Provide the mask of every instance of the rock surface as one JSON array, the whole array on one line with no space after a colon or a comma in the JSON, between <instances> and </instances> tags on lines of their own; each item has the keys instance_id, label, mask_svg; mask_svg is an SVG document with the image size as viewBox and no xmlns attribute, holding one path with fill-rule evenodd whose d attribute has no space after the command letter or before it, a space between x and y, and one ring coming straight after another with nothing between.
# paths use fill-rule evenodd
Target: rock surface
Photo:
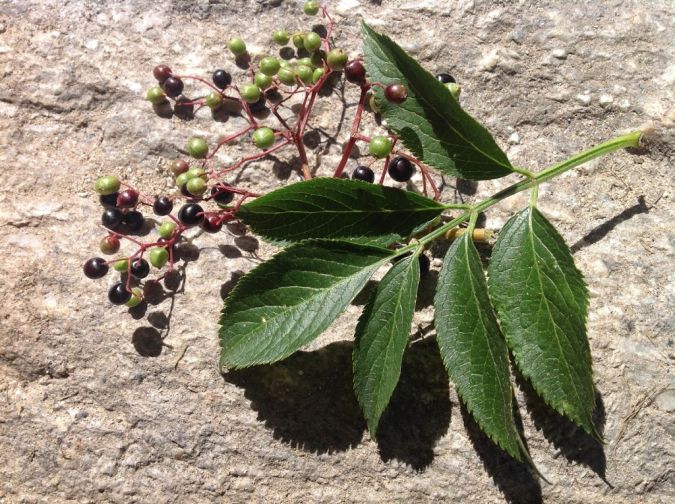
<instances>
[{"instance_id":1,"label":"rock surface","mask_svg":"<svg viewBox=\"0 0 675 504\"><path fill-rule=\"evenodd\" d=\"M217 367L217 319L223 293L272 249L252 238L226 233L198 238L199 259L187 265L185 291L135 314L107 304L106 279L91 283L81 275L81 263L97 253L99 209L91 188L97 175L116 174L151 193L168 189L166 160L174 158L192 133L213 139L237 126L237 121L218 123L201 111L193 122L159 118L143 98L154 65L163 61L181 72L205 75L222 65L242 76L225 49L228 37L241 34L253 51L266 52L270 31L285 24L290 30L310 26L298 2L278 0L187 0L182 2L9 0L0 12L0 149L4 186L0 196L0 295L0 502L463 502L667 503L675 498L674 472L673 275L673 139L675 67L673 4L668 1L535 2L536 7L484 1L343 0L332 2L337 40L353 54L359 54L358 21L360 15L403 45L431 71L450 71L463 86L462 104L491 130L515 165L539 169L623 131L649 124L654 132L647 153L613 153L541 187L541 207L569 242L592 291L589 332L605 447L596 445L540 404L521 382L516 394L533 460L552 484L545 484L505 457L477 432L448 382L431 338L410 346L401 381L376 443L368 437L351 389L350 350L359 301L319 341L280 364L220 376ZM298 178L296 170L257 162L241 174L244 182L263 191ZM443 199L484 197L508 182L492 181L473 186L448 180ZM320 101L314 124L335 135L340 100L334 97ZM524 194L490 210L486 226L498 229L527 198ZM321 174L328 174L339 155L339 146L322 144L311 155ZM433 286L423 285L417 324L428 325ZM355 92L347 87L348 115L337 140L343 140L354 109ZM223 154L235 160L245 147L234 147Z\"/></svg>"}]
</instances>

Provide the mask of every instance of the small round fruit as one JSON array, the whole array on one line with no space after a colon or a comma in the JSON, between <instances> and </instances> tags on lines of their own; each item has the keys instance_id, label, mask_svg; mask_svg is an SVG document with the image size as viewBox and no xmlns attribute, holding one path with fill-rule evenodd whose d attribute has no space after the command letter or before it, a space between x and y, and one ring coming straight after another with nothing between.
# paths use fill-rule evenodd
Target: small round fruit
<instances>
[{"instance_id":1,"label":"small round fruit","mask_svg":"<svg viewBox=\"0 0 675 504\"><path fill-rule=\"evenodd\" d=\"M186 175L186 182L194 178L201 178L205 180L206 182L207 178L207 174L205 170L203 168L199 167L193 167L188 170L185 175Z\"/></svg>"},{"instance_id":2,"label":"small round fruit","mask_svg":"<svg viewBox=\"0 0 675 504\"><path fill-rule=\"evenodd\" d=\"M260 91L259 87L254 84L246 84L241 87L240 92L242 99L248 103L255 103L260 97Z\"/></svg>"},{"instance_id":3,"label":"small round fruit","mask_svg":"<svg viewBox=\"0 0 675 504\"><path fill-rule=\"evenodd\" d=\"M187 171L178 175L175 179L176 186L180 188L184 186L188 179Z\"/></svg>"},{"instance_id":4,"label":"small round fruit","mask_svg":"<svg viewBox=\"0 0 675 504\"><path fill-rule=\"evenodd\" d=\"M173 203L170 198L166 197L167 196L163 196L156 199L153 204L153 210L156 215L162 216L170 214L173 208Z\"/></svg>"},{"instance_id":5,"label":"small round fruit","mask_svg":"<svg viewBox=\"0 0 675 504\"><path fill-rule=\"evenodd\" d=\"M455 100L458 100L461 93L461 87L459 84L451 82L452 83L449 83L445 84L448 89Z\"/></svg>"},{"instance_id":6,"label":"small round fruit","mask_svg":"<svg viewBox=\"0 0 675 504\"><path fill-rule=\"evenodd\" d=\"M102 195L99 197L99 201L101 205L105 208L115 208L117 204L117 198L118 194L117 192L106 195Z\"/></svg>"},{"instance_id":7,"label":"small round fruit","mask_svg":"<svg viewBox=\"0 0 675 504\"><path fill-rule=\"evenodd\" d=\"M188 141L186 145L186 150L190 156L199 159L205 158L208 152L208 145L205 139L198 137L191 137Z\"/></svg>"},{"instance_id":8,"label":"small round fruit","mask_svg":"<svg viewBox=\"0 0 675 504\"><path fill-rule=\"evenodd\" d=\"M172 76L172 70L166 65L161 64L156 66L155 66L153 70L153 74L155 78L158 82L163 83L167 79Z\"/></svg>"},{"instance_id":9,"label":"small round fruit","mask_svg":"<svg viewBox=\"0 0 675 504\"><path fill-rule=\"evenodd\" d=\"M161 224L158 229L159 236L162 238L168 239L172 237L177 227L177 225L172 221L166 221Z\"/></svg>"},{"instance_id":10,"label":"small round fruit","mask_svg":"<svg viewBox=\"0 0 675 504\"><path fill-rule=\"evenodd\" d=\"M126 303L130 299L132 294L126 288L125 283L120 282L113 285L110 289L108 293L108 297L111 303L118 305L122 305Z\"/></svg>"},{"instance_id":11,"label":"small round fruit","mask_svg":"<svg viewBox=\"0 0 675 504\"><path fill-rule=\"evenodd\" d=\"M404 85L400 84L393 84L386 87L384 93L386 99L390 102L398 104L402 103L406 100L407 96L407 89Z\"/></svg>"},{"instance_id":12,"label":"small round fruit","mask_svg":"<svg viewBox=\"0 0 675 504\"><path fill-rule=\"evenodd\" d=\"M200 177L195 177L188 180L186 184L186 188L189 193L194 196L200 196L206 191L207 187L206 182Z\"/></svg>"},{"instance_id":13,"label":"small round fruit","mask_svg":"<svg viewBox=\"0 0 675 504\"><path fill-rule=\"evenodd\" d=\"M236 56L240 56L246 54L247 50L245 42L240 38L237 37L230 40L228 44L229 50Z\"/></svg>"},{"instance_id":14,"label":"small round fruit","mask_svg":"<svg viewBox=\"0 0 675 504\"><path fill-rule=\"evenodd\" d=\"M430 269L430 260L425 254L421 254L419 257L419 262L420 276L424 276L429 273Z\"/></svg>"},{"instance_id":15,"label":"small round fruit","mask_svg":"<svg viewBox=\"0 0 675 504\"><path fill-rule=\"evenodd\" d=\"M366 166L358 166L352 174L352 179L364 181L369 183L373 183L375 179L375 175L372 169Z\"/></svg>"},{"instance_id":16,"label":"small round fruit","mask_svg":"<svg viewBox=\"0 0 675 504\"><path fill-rule=\"evenodd\" d=\"M281 83L288 85L292 85L295 84L295 73L292 69L288 68L280 68L277 74L277 77Z\"/></svg>"},{"instance_id":17,"label":"small round fruit","mask_svg":"<svg viewBox=\"0 0 675 504\"><path fill-rule=\"evenodd\" d=\"M117 208L131 208L135 206L138 202L139 196L138 192L132 189L127 189L119 193L117 200Z\"/></svg>"},{"instance_id":18,"label":"small round fruit","mask_svg":"<svg viewBox=\"0 0 675 504\"><path fill-rule=\"evenodd\" d=\"M280 62L276 57L268 56L261 59L259 66L260 71L264 74L268 76L272 76L276 74L280 67Z\"/></svg>"},{"instance_id":19,"label":"small round fruit","mask_svg":"<svg viewBox=\"0 0 675 504\"><path fill-rule=\"evenodd\" d=\"M347 62L344 68L345 77L348 81L359 85L363 85L366 81L366 70L364 64L359 60L352 60Z\"/></svg>"},{"instance_id":20,"label":"small round fruit","mask_svg":"<svg viewBox=\"0 0 675 504\"><path fill-rule=\"evenodd\" d=\"M135 232L139 231L142 227L145 221L142 213L138 211L129 211L124 214L122 221L123 223L130 232Z\"/></svg>"},{"instance_id":21,"label":"small round fruit","mask_svg":"<svg viewBox=\"0 0 675 504\"><path fill-rule=\"evenodd\" d=\"M123 217L123 213L119 209L115 208L107 208L103 213L101 218L101 222L104 227L113 230L118 228L122 221Z\"/></svg>"},{"instance_id":22,"label":"small round fruit","mask_svg":"<svg viewBox=\"0 0 675 504\"><path fill-rule=\"evenodd\" d=\"M308 57L302 57L304 58L297 59L296 64L299 65L304 65L309 67L313 67L314 66L312 60L312 58Z\"/></svg>"},{"instance_id":23,"label":"small round fruit","mask_svg":"<svg viewBox=\"0 0 675 504\"><path fill-rule=\"evenodd\" d=\"M143 300L143 291L138 287L133 287L131 296L129 300L125 303L128 308L134 308L140 304Z\"/></svg>"},{"instance_id":24,"label":"small round fruit","mask_svg":"<svg viewBox=\"0 0 675 504\"><path fill-rule=\"evenodd\" d=\"M317 50L312 53L310 57L311 66L318 68L323 68L326 55L325 51L321 50Z\"/></svg>"},{"instance_id":25,"label":"small round fruit","mask_svg":"<svg viewBox=\"0 0 675 504\"><path fill-rule=\"evenodd\" d=\"M165 80L163 84L163 88L167 96L174 98L179 97L182 93L184 88L184 84L182 80L176 77L170 77Z\"/></svg>"},{"instance_id":26,"label":"small round fruit","mask_svg":"<svg viewBox=\"0 0 675 504\"><path fill-rule=\"evenodd\" d=\"M189 169L189 164L185 161L180 159L176 159L169 163L169 168L175 177L185 172Z\"/></svg>"},{"instance_id":27,"label":"small round fruit","mask_svg":"<svg viewBox=\"0 0 675 504\"><path fill-rule=\"evenodd\" d=\"M230 85L232 81L232 77L229 73L222 69L217 69L212 76L212 80L215 85L220 89L224 89Z\"/></svg>"},{"instance_id":28,"label":"small round fruit","mask_svg":"<svg viewBox=\"0 0 675 504\"><path fill-rule=\"evenodd\" d=\"M146 98L151 104L155 105L159 105L166 102L166 94L163 89L159 86L150 87L146 93Z\"/></svg>"},{"instance_id":29,"label":"small round fruit","mask_svg":"<svg viewBox=\"0 0 675 504\"><path fill-rule=\"evenodd\" d=\"M267 127L263 127L257 129L252 136L253 143L259 148L263 149L267 149L273 145L275 141L275 137L274 132L271 128Z\"/></svg>"},{"instance_id":30,"label":"small round fruit","mask_svg":"<svg viewBox=\"0 0 675 504\"><path fill-rule=\"evenodd\" d=\"M234 198L234 194L231 190L231 185L224 183L219 183L212 187L211 192L212 199L220 206L225 206L232 202Z\"/></svg>"},{"instance_id":31,"label":"small round fruit","mask_svg":"<svg viewBox=\"0 0 675 504\"><path fill-rule=\"evenodd\" d=\"M310 84L312 80L313 75L313 71L311 67L303 65L298 65L296 69L296 74L299 79L305 84Z\"/></svg>"},{"instance_id":32,"label":"small round fruit","mask_svg":"<svg viewBox=\"0 0 675 504\"><path fill-rule=\"evenodd\" d=\"M130 269L130 273L135 277L141 279L145 278L150 272L150 267L148 263L145 259L139 258L135 258L131 263Z\"/></svg>"},{"instance_id":33,"label":"small round fruit","mask_svg":"<svg viewBox=\"0 0 675 504\"><path fill-rule=\"evenodd\" d=\"M326 57L326 61L329 67L333 70L342 70L346 64L348 59L348 55L341 49L333 49L329 51Z\"/></svg>"},{"instance_id":34,"label":"small round fruit","mask_svg":"<svg viewBox=\"0 0 675 504\"><path fill-rule=\"evenodd\" d=\"M272 33L272 39L276 44L280 45L284 45L288 43L290 37L289 36L288 32L285 30L278 30Z\"/></svg>"},{"instance_id":35,"label":"small round fruit","mask_svg":"<svg viewBox=\"0 0 675 504\"><path fill-rule=\"evenodd\" d=\"M101 278L106 275L109 269L107 262L102 258L98 257L94 257L86 261L84 265L83 269L85 276L91 279L97 279Z\"/></svg>"},{"instance_id":36,"label":"small round fruit","mask_svg":"<svg viewBox=\"0 0 675 504\"><path fill-rule=\"evenodd\" d=\"M204 218L204 212L203 208L199 205L194 203L188 203L181 208L178 213L178 220L186 226L193 226L199 224Z\"/></svg>"},{"instance_id":37,"label":"small round fruit","mask_svg":"<svg viewBox=\"0 0 675 504\"><path fill-rule=\"evenodd\" d=\"M98 194L103 195L109 195L115 193L117 193L120 187L120 181L117 177L113 176L105 176L97 179L95 183L95 189Z\"/></svg>"},{"instance_id":38,"label":"small round fruit","mask_svg":"<svg viewBox=\"0 0 675 504\"><path fill-rule=\"evenodd\" d=\"M440 73L435 76L437 80L444 84L453 83L457 82L456 81L452 75L445 73Z\"/></svg>"},{"instance_id":39,"label":"small round fruit","mask_svg":"<svg viewBox=\"0 0 675 504\"><path fill-rule=\"evenodd\" d=\"M216 92L212 92L206 97L205 102L206 104L211 110L215 110L221 107L223 103L223 97L220 93Z\"/></svg>"},{"instance_id":40,"label":"small round fruit","mask_svg":"<svg viewBox=\"0 0 675 504\"><path fill-rule=\"evenodd\" d=\"M313 16L317 14L319 10L319 5L318 1L310 0L306 2L305 3L303 7L303 12L307 15Z\"/></svg>"},{"instance_id":41,"label":"small round fruit","mask_svg":"<svg viewBox=\"0 0 675 504\"><path fill-rule=\"evenodd\" d=\"M320 48L322 41L321 37L317 33L313 32L307 32L303 37L303 44L305 49L309 52L313 52Z\"/></svg>"},{"instance_id":42,"label":"small round fruit","mask_svg":"<svg viewBox=\"0 0 675 504\"><path fill-rule=\"evenodd\" d=\"M312 76L312 83L316 84L320 79L324 76L325 72L323 68L317 68L313 71Z\"/></svg>"},{"instance_id":43,"label":"small round fruit","mask_svg":"<svg viewBox=\"0 0 675 504\"><path fill-rule=\"evenodd\" d=\"M120 240L115 236L111 235L102 239L99 244L99 247L102 253L108 255L114 254L118 252L120 248Z\"/></svg>"},{"instance_id":44,"label":"small round fruit","mask_svg":"<svg viewBox=\"0 0 675 504\"><path fill-rule=\"evenodd\" d=\"M393 146L392 141L388 137L384 136L376 136L371 139L369 145L369 154L374 157L379 159L384 158L389 155L391 151Z\"/></svg>"},{"instance_id":45,"label":"small round fruit","mask_svg":"<svg viewBox=\"0 0 675 504\"><path fill-rule=\"evenodd\" d=\"M116 260L113 264L113 269L118 272L127 272L128 268L128 260L129 259L125 258L124 259L120 259Z\"/></svg>"},{"instance_id":46,"label":"small round fruit","mask_svg":"<svg viewBox=\"0 0 675 504\"><path fill-rule=\"evenodd\" d=\"M265 89L271 86L273 82L273 77L260 72L256 72L254 79L255 85L260 89Z\"/></svg>"},{"instance_id":47,"label":"small round fruit","mask_svg":"<svg viewBox=\"0 0 675 504\"><path fill-rule=\"evenodd\" d=\"M298 49L303 49L304 47L304 39L303 34L294 34L292 38L293 45Z\"/></svg>"},{"instance_id":48,"label":"small round fruit","mask_svg":"<svg viewBox=\"0 0 675 504\"><path fill-rule=\"evenodd\" d=\"M391 178L398 182L407 182L412 176L414 172L414 167L412 163L407 159L402 157L396 157L390 161L388 168L388 173Z\"/></svg>"},{"instance_id":49,"label":"small round fruit","mask_svg":"<svg viewBox=\"0 0 675 504\"><path fill-rule=\"evenodd\" d=\"M155 247L150 249L148 257L150 264L159 269L165 265L169 259L169 253L166 248L162 247Z\"/></svg>"},{"instance_id":50,"label":"small round fruit","mask_svg":"<svg viewBox=\"0 0 675 504\"><path fill-rule=\"evenodd\" d=\"M216 233L220 231L222 227L222 219L219 215L213 214L209 214L204 220L201 224L202 229L209 233Z\"/></svg>"}]
</instances>

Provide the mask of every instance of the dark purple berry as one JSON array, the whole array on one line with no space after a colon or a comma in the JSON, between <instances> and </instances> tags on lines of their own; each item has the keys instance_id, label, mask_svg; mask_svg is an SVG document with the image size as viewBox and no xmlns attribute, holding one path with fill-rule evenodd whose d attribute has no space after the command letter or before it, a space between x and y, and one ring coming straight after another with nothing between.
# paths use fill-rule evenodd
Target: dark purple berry
<instances>
[{"instance_id":1,"label":"dark purple berry","mask_svg":"<svg viewBox=\"0 0 675 504\"><path fill-rule=\"evenodd\" d=\"M200 205L193 203L189 203L180 208L178 215L178 220L186 226L193 226L201 223L204 218L204 213L203 209Z\"/></svg>"},{"instance_id":2,"label":"dark purple berry","mask_svg":"<svg viewBox=\"0 0 675 504\"><path fill-rule=\"evenodd\" d=\"M409 180L414 172L414 167L412 163L407 159L402 157L396 157L390 161L388 168L388 173L391 178L398 182L405 182Z\"/></svg>"},{"instance_id":3,"label":"dark purple berry","mask_svg":"<svg viewBox=\"0 0 675 504\"><path fill-rule=\"evenodd\" d=\"M135 206L138 202L139 195L138 192L132 189L127 189L119 193L117 200L117 206L120 208L131 208Z\"/></svg>"},{"instance_id":4,"label":"dark purple berry","mask_svg":"<svg viewBox=\"0 0 675 504\"><path fill-rule=\"evenodd\" d=\"M95 257L86 261L83 268L85 276L91 279L96 279L101 278L107 274L109 267L105 259L99 257Z\"/></svg>"},{"instance_id":5,"label":"dark purple berry","mask_svg":"<svg viewBox=\"0 0 675 504\"><path fill-rule=\"evenodd\" d=\"M126 288L125 283L120 282L113 285L110 289L108 293L108 297L111 303L117 305L121 305L126 303L131 297L131 293Z\"/></svg>"},{"instance_id":6,"label":"dark purple berry","mask_svg":"<svg viewBox=\"0 0 675 504\"><path fill-rule=\"evenodd\" d=\"M375 179L375 175L372 169L366 166L358 166L352 174L352 179L357 180L365 181L366 182L373 183Z\"/></svg>"},{"instance_id":7,"label":"dark purple berry","mask_svg":"<svg viewBox=\"0 0 675 504\"><path fill-rule=\"evenodd\" d=\"M456 81L452 75L445 73L440 73L436 75L436 79L442 83L445 84L451 83L455 83Z\"/></svg>"},{"instance_id":8,"label":"dark purple berry","mask_svg":"<svg viewBox=\"0 0 675 504\"><path fill-rule=\"evenodd\" d=\"M149 274L150 270L150 265L146 260L141 258L137 258L132 261L130 267L130 271L133 276L140 279L145 278Z\"/></svg>"},{"instance_id":9,"label":"dark purple berry","mask_svg":"<svg viewBox=\"0 0 675 504\"><path fill-rule=\"evenodd\" d=\"M138 211L128 211L123 217L122 221L130 232L135 232L139 231L142 227L144 223L144 218L142 213Z\"/></svg>"},{"instance_id":10,"label":"dark purple berry","mask_svg":"<svg viewBox=\"0 0 675 504\"><path fill-rule=\"evenodd\" d=\"M405 86L401 84L393 84L387 86L384 93L386 99L390 102L394 103L399 104L405 101L407 97L407 90Z\"/></svg>"},{"instance_id":11,"label":"dark purple berry","mask_svg":"<svg viewBox=\"0 0 675 504\"><path fill-rule=\"evenodd\" d=\"M223 89L229 86L232 82L232 78L229 73L222 69L217 69L213 74L212 78L213 82L218 88Z\"/></svg>"},{"instance_id":12,"label":"dark purple berry","mask_svg":"<svg viewBox=\"0 0 675 504\"><path fill-rule=\"evenodd\" d=\"M182 94L184 88L184 84L182 80L176 77L170 77L165 80L163 84L163 88L166 94L171 98L175 98Z\"/></svg>"},{"instance_id":13,"label":"dark purple berry","mask_svg":"<svg viewBox=\"0 0 675 504\"><path fill-rule=\"evenodd\" d=\"M217 203L221 205L227 205L232 202L234 198L234 194L231 190L231 185L224 183L219 183L212 187L211 192L212 199Z\"/></svg>"},{"instance_id":14,"label":"dark purple berry","mask_svg":"<svg viewBox=\"0 0 675 504\"><path fill-rule=\"evenodd\" d=\"M216 233L220 231L222 227L222 221L221 217L215 214L210 214L205 218L201 224L201 227L207 232L212 233Z\"/></svg>"},{"instance_id":15,"label":"dark purple berry","mask_svg":"<svg viewBox=\"0 0 675 504\"><path fill-rule=\"evenodd\" d=\"M173 202L167 196L163 196L156 199L153 204L153 210L156 215L164 216L170 214L173 208Z\"/></svg>"},{"instance_id":16,"label":"dark purple berry","mask_svg":"<svg viewBox=\"0 0 675 504\"><path fill-rule=\"evenodd\" d=\"M344 70L345 76L348 81L356 84L363 85L366 80L366 72L365 68L363 64L360 60L352 60L345 65Z\"/></svg>"},{"instance_id":17,"label":"dark purple berry","mask_svg":"<svg viewBox=\"0 0 675 504\"><path fill-rule=\"evenodd\" d=\"M118 192L106 195L101 195L99 198L100 203L103 207L108 208L113 208L117 206L117 202Z\"/></svg>"},{"instance_id":18,"label":"dark purple berry","mask_svg":"<svg viewBox=\"0 0 675 504\"><path fill-rule=\"evenodd\" d=\"M123 217L121 210L114 208L107 208L103 213L101 219L102 225L107 228L113 230L117 228L121 224Z\"/></svg>"},{"instance_id":19,"label":"dark purple berry","mask_svg":"<svg viewBox=\"0 0 675 504\"><path fill-rule=\"evenodd\" d=\"M419 257L419 261L420 275L423 276L429 273L430 267L430 260L425 254L421 254Z\"/></svg>"},{"instance_id":20,"label":"dark purple berry","mask_svg":"<svg viewBox=\"0 0 675 504\"><path fill-rule=\"evenodd\" d=\"M155 66L153 70L153 74L155 78L158 82L162 83L172 76L172 70L166 65L162 64Z\"/></svg>"}]
</instances>

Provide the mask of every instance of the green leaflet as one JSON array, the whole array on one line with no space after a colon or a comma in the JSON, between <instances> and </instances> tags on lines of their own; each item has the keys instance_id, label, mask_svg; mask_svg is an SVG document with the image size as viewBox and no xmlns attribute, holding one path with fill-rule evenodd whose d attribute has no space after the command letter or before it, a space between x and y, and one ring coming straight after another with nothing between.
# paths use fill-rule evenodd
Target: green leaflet
<instances>
[{"instance_id":1,"label":"green leaflet","mask_svg":"<svg viewBox=\"0 0 675 504\"><path fill-rule=\"evenodd\" d=\"M278 189L243 205L237 212L237 217L261 236L274 241L288 242L323 238L355 240L363 243L386 244L411 235L416 229L431 221L441 214L444 208L441 204L412 192L356 181L332 178L317 178Z\"/></svg>"},{"instance_id":2,"label":"green leaflet","mask_svg":"<svg viewBox=\"0 0 675 504\"><path fill-rule=\"evenodd\" d=\"M489 280L489 292L500 320L503 333L521 371L531 382L534 388L550 406L576 423L591 435L600 438L591 420L595 402L590 351L585 328L588 304L588 295L585 283L562 237L536 208L526 208L511 218L501 231L493 252L488 272Z\"/></svg>"},{"instance_id":3,"label":"green leaflet","mask_svg":"<svg viewBox=\"0 0 675 504\"><path fill-rule=\"evenodd\" d=\"M415 305L420 276L419 261L417 256L410 255L398 261L387 273L374 291L363 312L356 329L356 339L353 352L354 388L368 425L372 438L376 436L379 420L388 403L400 377L403 355L408 341Z\"/></svg>"},{"instance_id":4,"label":"green leaflet","mask_svg":"<svg viewBox=\"0 0 675 504\"><path fill-rule=\"evenodd\" d=\"M387 121L387 126L397 133L405 145L417 158L449 175L476 180L492 179L507 175L514 170L507 157L486 129L463 110L444 85L424 69L399 46L388 37L377 33L363 21L362 28L366 65L370 81L385 84L404 83L408 89L408 98L400 105L389 103L383 96L383 91L377 87L373 87L378 107Z\"/></svg>"},{"instance_id":5,"label":"green leaflet","mask_svg":"<svg viewBox=\"0 0 675 504\"><path fill-rule=\"evenodd\" d=\"M497 444L516 460L523 461L524 446L516 429L513 414L508 352L491 305L480 258L471 239L465 234L455 240L446 254L439 278L435 299L435 323L440 351L447 370L461 397L483 431Z\"/></svg>"},{"instance_id":6,"label":"green leaflet","mask_svg":"<svg viewBox=\"0 0 675 504\"><path fill-rule=\"evenodd\" d=\"M238 368L278 361L288 356L320 335L345 308L362 288L375 270L390 258L392 253L385 249L342 242L304 242L287 248L243 277L226 301L221 315L219 333L221 350L220 367Z\"/></svg>"}]
</instances>

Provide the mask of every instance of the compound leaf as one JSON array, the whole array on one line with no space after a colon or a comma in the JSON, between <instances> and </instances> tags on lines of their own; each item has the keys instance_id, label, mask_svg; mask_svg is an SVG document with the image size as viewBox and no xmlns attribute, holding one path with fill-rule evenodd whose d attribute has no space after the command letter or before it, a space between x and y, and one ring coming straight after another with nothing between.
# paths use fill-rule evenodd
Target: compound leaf
<instances>
[{"instance_id":1,"label":"compound leaf","mask_svg":"<svg viewBox=\"0 0 675 504\"><path fill-rule=\"evenodd\" d=\"M362 288L375 270L390 258L392 253L385 249L343 242L304 242L287 248L243 277L226 301L221 315L219 333L221 350L220 367L238 368L278 361L288 356L320 335L346 307Z\"/></svg>"},{"instance_id":2,"label":"compound leaf","mask_svg":"<svg viewBox=\"0 0 675 504\"><path fill-rule=\"evenodd\" d=\"M399 379L404 351L407 346L420 276L419 259L411 255L400 260L390 269L377 286L360 317L356 330L356 338L353 354L354 386L357 397L365 416L371 436L375 437L379 420L389 401Z\"/></svg>"},{"instance_id":3,"label":"compound leaf","mask_svg":"<svg viewBox=\"0 0 675 504\"><path fill-rule=\"evenodd\" d=\"M435 298L435 324L440 352L450 377L454 383L459 394L483 431L498 445L517 460L523 460L524 446L516 429L513 413L512 391L510 379L508 351L500 331L490 300L480 258L471 239L465 234L456 239L446 254L438 282Z\"/></svg>"},{"instance_id":4,"label":"compound leaf","mask_svg":"<svg viewBox=\"0 0 675 504\"><path fill-rule=\"evenodd\" d=\"M536 208L526 208L511 218L501 231L493 252L488 272L489 292L500 320L503 333L521 371L531 382L534 388L550 406L573 421L587 432L600 439L591 419L595 404L590 351L585 328L588 306L588 292L581 273L575 266L571 254L562 237Z\"/></svg>"},{"instance_id":5,"label":"compound leaf","mask_svg":"<svg viewBox=\"0 0 675 504\"><path fill-rule=\"evenodd\" d=\"M507 175L513 171L511 163L486 129L462 109L446 87L414 60L399 46L389 38L376 32L363 21L362 28L366 65L370 81L385 84L403 83L407 88L409 97L401 104L393 104L384 99L382 88L374 87L377 105L390 128L400 137L404 144L417 158L449 175L476 180L492 179Z\"/></svg>"},{"instance_id":6,"label":"compound leaf","mask_svg":"<svg viewBox=\"0 0 675 504\"><path fill-rule=\"evenodd\" d=\"M411 235L417 229L431 221L441 214L444 208L441 204L412 192L364 182L332 178L317 178L280 188L243 205L237 212L237 217L263 237L276 242L292 242L307 239L346 239L363 243L386 244Z\"/></svg>"}]
</instances>

